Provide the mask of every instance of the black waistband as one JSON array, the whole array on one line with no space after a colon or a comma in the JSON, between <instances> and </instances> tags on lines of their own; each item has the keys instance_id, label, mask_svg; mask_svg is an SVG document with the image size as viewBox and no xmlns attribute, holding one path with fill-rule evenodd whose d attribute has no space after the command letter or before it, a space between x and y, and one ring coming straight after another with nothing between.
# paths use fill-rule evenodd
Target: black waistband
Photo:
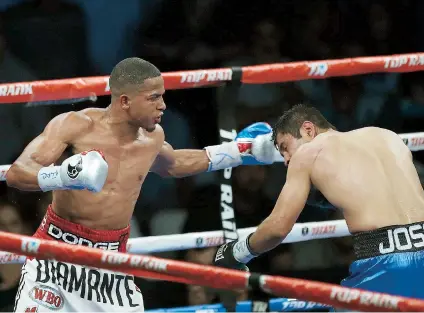
<instances>
[{"instance_id":1,"label":"black waistband","mask_svg":"<svg viewBox=\"0 0 424 313\"><path fill-rule=\"evenodd\" d=\"M386 254L424 250L424 221L405 225L396 225L380 228L375 230L356 233L353 234L354 248L356 259L363 259Z\"/></svg>"}]
</instances>

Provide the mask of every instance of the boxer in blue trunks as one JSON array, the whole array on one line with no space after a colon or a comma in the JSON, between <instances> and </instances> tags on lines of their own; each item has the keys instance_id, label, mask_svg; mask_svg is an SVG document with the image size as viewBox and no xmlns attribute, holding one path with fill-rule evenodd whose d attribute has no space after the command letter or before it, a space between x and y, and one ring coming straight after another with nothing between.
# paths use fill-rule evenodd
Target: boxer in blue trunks
<instances>
[{"instance_id":1,"label":"boxer in blue trunks","mask_svg":"<svg viewBox=\"0 0 424 313\"><path fill-rule=\"evenodd\" d=\"M312 186L316 187L330 203L341 210L353 236L356 259L350 267L350 276L342 281L343 286L351 287L401 296L424 299L424 290L421 286L424 278L424 192L412 160L411 152L400 136L389 130L373 127L368 127L346 132L339 132L322 115L317 109L301 105L297 105L283 114L273 129L274 143L284 159L288 169L286 182L271 214L262 222L254 233L219 247L215 256L215 265L233 268L246 269L245 264L255 257L276 247L290 232L306 202Z\"/></svg>"}]
</instances>

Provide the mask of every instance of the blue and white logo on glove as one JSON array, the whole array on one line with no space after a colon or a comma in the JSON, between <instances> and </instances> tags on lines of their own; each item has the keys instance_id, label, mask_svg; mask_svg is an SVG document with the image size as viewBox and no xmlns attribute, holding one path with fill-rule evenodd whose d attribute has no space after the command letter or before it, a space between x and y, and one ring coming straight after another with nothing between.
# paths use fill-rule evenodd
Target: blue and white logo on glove
<instances>
[{"instance_id":1,"label":"blue and white logo on glove","mask_svg":"<svg viewBox=\"0 0 424 313\"><path fill-rule=\"evenodd\" d=\"M276 149L272 140L272 128L268 123L262 122L257 122L247 127L238 133L235 139L242 157L242 165L263 165L275 163L276 158L281 158L281 157Z\"/></svg>"}]
</instances>

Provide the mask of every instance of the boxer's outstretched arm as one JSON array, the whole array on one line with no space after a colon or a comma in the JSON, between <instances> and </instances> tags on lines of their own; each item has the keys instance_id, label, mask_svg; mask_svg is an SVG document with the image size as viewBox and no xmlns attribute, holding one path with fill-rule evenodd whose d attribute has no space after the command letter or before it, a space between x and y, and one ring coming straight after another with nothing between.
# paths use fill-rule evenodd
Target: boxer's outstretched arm
<instances>
[{"instance_id":1,"label":"boxer's outstretched arm","mask_svg":"<svg viewBox=\"0 0 424 313\"><path fill-rule=\"evenodd\" d=\"M271 139L272 129L267 123L259 122L248 126L239 133L234 141L226 142L216 145L208 146L201 150L191 150L187 149L179 150L174 150L169 144L165 143L162 148L151 170L164 177L181 177L193 175L207 171L216 171L239 166L240 165L264 165L271 164L276 161L283 161L282 157L277 152Z\"/></svg>"},{"instance_id":2,"label":"boxer's outstretched arm","mask_svg":"<svg viewBox=\"0 0 424 313\"><path fill-rule=\"evenodd\" d=\"M172 146L169 143L165 142L151 169L152 172L154 172L163 177L185 177L208 171L210 161L205 150L186 149L174 150Z\"/></svg>"},{"instance_id":3,"label":"boxer's outstretched arm","mask_svg":"<svg viewBox=\"0 0 424 313\"><path fill-rule=\"evenodd\" d=\"M286 181L274 208L271 214L260 224L255 232L249 237L249 244L251 251L255 254L261 254L274 248L281 243L284 238L288 235L305 205L311 188L310 172L315 156L311 155L309 151L298 151L291 160L288 169Z\"/></svg>"},{"instance_id":4,"label":"boxer's outstretched arm","mask_svg":"<svg viewBox=\"0 0 424 313\"><path fill-rule=\"evenodd\" d=\"M70 143L79 135L87 131L91 124L91 120L84 114L77 112L69 112L57 116L49 122L42 134L41 134L29 143L17 160L13 163L6 176L6 181L9 186L22 190L29 191L39 191L40 189L38 182L38 173L42 167L48 166L57 161Z\"/></svg>"}]
</instances>

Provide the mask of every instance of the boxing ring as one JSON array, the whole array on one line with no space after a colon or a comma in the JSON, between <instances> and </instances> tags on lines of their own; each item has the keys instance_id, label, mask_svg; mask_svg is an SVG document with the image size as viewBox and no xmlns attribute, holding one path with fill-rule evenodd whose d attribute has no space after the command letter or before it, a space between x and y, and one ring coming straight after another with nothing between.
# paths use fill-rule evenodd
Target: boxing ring
<instances>
[{"instance_id":1,"label":"boxing ring","mask_svg":"<svg viewBox=\"0 0 424 313\"><path fill-rule=\"evenodd\" d=\"M237 289L246 288L259 290L281 298L271 299L266 305L268 311L306 311L327 309L331 306L353 310L376 311L424 311L424 301L420 300L344 287L325 283L245 272L142 255L148 253L203 248L216 246L254 231L256 227L240 229L235 228L234 212L231 203L227 203L225 208L221 208L221 212L230 210L234 215L221 215L223 229L215 231L135 238L128 241L128 253L113 252L54 241L44 240L0 231L0 249L8 252L0 252L0 264L23 263L27 257L35 257L107 269L139 277L205 286L220 289ZM227 68L163 73L165 88L169 90L227 85L275 83L311 79L323 79L331 77L383 72L409 72L424 70L424 53L317 61L311 62L298 62ZM0 104L26 103L30 105L47 104L61 104L88 100L95 101L98 96L109 95L108 76L92 77L4 84L0 84ZM307 223L297 223L282 244L302 241L346 236L350 235L344 220ZM226 107L224 112L219 112L219 132L221 141L231 140L235 134L235 128L231 121L224 122L223 115L234 115L231 107ZM226 312L225 306L219 304L169 309L150 310L153 312L188 312L203 311ZM424 131L415 133L399 134L411 151L424 150ZM243 301L236 304L236 311L256 311L254 301ZM231 186L231 169L222 170L221 185ZM0 181L4 181L10 165L0 165Z\"/></svg>"}]
</instances>

